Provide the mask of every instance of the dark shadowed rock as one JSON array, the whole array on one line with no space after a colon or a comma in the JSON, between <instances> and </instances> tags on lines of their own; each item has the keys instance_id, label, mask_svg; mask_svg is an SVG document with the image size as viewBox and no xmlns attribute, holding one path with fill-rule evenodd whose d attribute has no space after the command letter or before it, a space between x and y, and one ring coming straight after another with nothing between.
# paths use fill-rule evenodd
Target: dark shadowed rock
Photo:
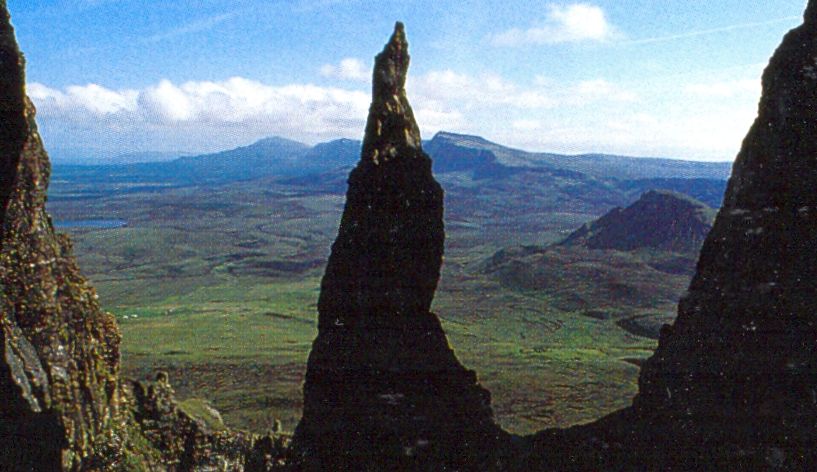
<instances>
[{"instance_id":1,"label":"dark shadowed rock","mask_svg":"<svg viewBox=\"0 0 817 472\"><path fill-rule=\"evenodd\" d=\"M402 24L398 23L388 44L376 58L373 77L373 97L360 161L350 176L345 210L322 283L319 304L319 333L309 357L304 393L304 414L293 441L293 454L299 467L310 470L436 470L491 469L497 462L495 447L502 432L493 424L489 393L478 385L475 373L462 367L450 348L437 316L429 311L440 273L444 241L442 189L432 176L431 161L421 148L420 134L404 90L409 57Z\"/></svg>"},{"instance_id":2,"label":"dark shadowed rock","mask_svg":"<svg viewBox=\"0 0 817 472\"><path fill-rule=\"evenodd\" d=\"M615 208L599 219L584 225L568 237L562 244L570 246L579 245L592 249L610 249L629 251L645 248L679 252L698 252L712 225L713 210L704 204L690 197L669 191L651 190L642 195L640 199L627 208Z\"/></svg>"},{"instance_id":3,"label":"dark shadowed rock","mask_svg":"<svg viewBox=\"0 0 817 472\"><path fill-rule=\"evenodd\" d=\"M765 455L764 448L775 446L789 461L813 437L817 416L817 266L813 258L817 242L817 71L817 22L814 17L815 1L809 2L805 24L788 33L764 73L759 116L746 137L736 161L723 206L704 245L689 293L680 303L677 323L663 332L657 353L644 367L636 406L642 409L665 409L695 418L709 418L710 424L740 425L745 433L744 439L757 446L750 454ZM813 445L804 451L813 454Z\"/></svg>"},{"instance_id":4,"label":"dark shadowed rock","mask_svg":"<svg viewBox=\"0 0 817 472\"><path fill-rule=\"evenodd\" d=\"M723 205L703 246L696 273L687 294L680 302L677 322L663 328L656 353L643 365L638 395L632 406L589 426L541 433L534 440L534 457L525 467L558 470L808 470L817 457L817 265L813 260L817 240L817 55L817 0L809 3L805 23L787 34L764 73L759 115L747 136L736 160Z\"/></svg>"}]
</instances>

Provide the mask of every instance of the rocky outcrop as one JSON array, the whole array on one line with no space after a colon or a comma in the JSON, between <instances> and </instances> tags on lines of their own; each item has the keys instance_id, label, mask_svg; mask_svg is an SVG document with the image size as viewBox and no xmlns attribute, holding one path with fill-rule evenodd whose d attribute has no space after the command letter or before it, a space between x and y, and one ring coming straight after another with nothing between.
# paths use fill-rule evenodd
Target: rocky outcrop
<instances>
[{"instance_id":1,"label":"rocky outcrop","mask_svg":"<svg viewBox=\"0 0 817 472\"><path fill-rule=\"evenodd\" d=\"M740 438L725 438L728 443L744 441L750 449L745 454L761 463L803 460L802 454L813 454L817 413L817 321L817 265L813 260L817 236L817 96L817 1L810 1L804 24L788 33L765 71L758 118L746 137L736 161L723 206L704 245L688 295L680 302L677 323L663 331L657 352L644 367L635 404L638 409L682 412L680 418L699 418L703 428L717 424L740 430Z\"/></svg>"},{"instance_id":2,"label":"rocky outcrop","mask_svg":"<svg viewBox=\"0 0 817 472\"><path fill-rule=\"evenodd\" d=\"M429 311L440 273L444 241L442 189L432 176L430 158L422 151L420 135L404 90L409 57L402 23L398 23L388 44L376 58L373 77L373 95L360 162L350 175L345 210L323 280L319 301L319 332L309 357L304 392L304 413L293 440L293 456L297 467L310 470L490 470L499 462L495 446L503 434L493 422L489 393L478 385L475 373L462 367L450 348L437 316Z\"/></svg>"},{"instance_id":3,"label":"rocky outcrop","mask_svg":"<svg viewBox=\"0 0 817 472\"><path fill-rule=\"evenodd\" d=\"M584 225L565 239L561 244L569 246L579 245L592 249L611 249L625 251L631 251L639 249L654 249L686 253L698 251L712 226L713 210L704 204L690 197L673 192L660 190L650 190L642 195L640 199L626 208L615 208L597 220Z\"/></svg>"},{"instance_id":4,"label":"rocky outcrop","mask_svg":"<svg viewBox=\"0 0 817 472\"><path fill-rule=\"evenodd\" d=\"M271 433L261 437L248 433L231 431L224 427L218 412L205 404L202 411L188 411L176 401L174 392L165 373L159 373L155 381L130 381L128 387L132 400L133 422L137 431L157 454L152 460L152 466L161 470L184 471L242 471L259 472L283 469L289 440L285 435Z\"/></svg>"},{"instance_id":5,"label":"rocky outcrop","mask_svg":"<svg viewBox=\"0 0 817 472\"><path fill-rule=\"evenodd\" d=\"M759 115L748 135L736 160L723 205L703 246L696 273L686 296L680 301L677 322L662 329L656 353L643 365L638 395L631 407L589 426L542 433L535 438L535 459L525 467L567 470L807 470L817 457L817 315L817 265L813 261L817 236L817 77L817 1L811 0L802 26L788 33L764 73Z\"/></svg>"},{"instance_id":6,"label":"rocky outcrop","mask_svg":"<svg viewBox=\"0 0 817 472\"><path fill-rule=\"evenodd\" d=\"M288 439L279 434L262 437L223 429L215 430L201 418L184 410L176 401L165 377L153 382L131 382L120 379L119 331L113 316L100 309L95 291L79 273L68 236L56 234L45 208L50 165L35 123L35 108L25 95L24 59L18 49L5 1L0 0L0 461L1 471L110 471L262 471L281 470Z\"/></svg>"},{"instance_id":7,"label":"rocky outcrop","mask_svg":"<svg viewBox=\"0 0 817 472\"><path fill-rule=\"evenodd\" d=\"M35 109L25 94L24 65L4 3L0 9L0 134L0 293L0 418L0 441L7 446L0 448L0 470L46 470L75 469L94 448L98 437L118 414L119 332L112 316L99 309L95 293L78 271L68 239L55 233L45 208L50 166L34 121Z\"/></svg>"}]
</instances>

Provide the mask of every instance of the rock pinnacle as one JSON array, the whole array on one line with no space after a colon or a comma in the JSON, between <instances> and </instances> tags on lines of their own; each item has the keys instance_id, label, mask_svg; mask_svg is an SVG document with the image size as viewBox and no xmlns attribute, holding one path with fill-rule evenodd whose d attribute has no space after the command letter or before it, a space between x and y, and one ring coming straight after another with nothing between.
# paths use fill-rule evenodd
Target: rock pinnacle
<instances>
[{"instance_id":1,"label":"rock pinnacle","mask_svg":"<svg viewBox=\"0 0 817 472\"><path fill-rule=\"evenodd\" d=\"M477 384L475 373L462 367L450 348L437 315L429 312L441 269L444 241L442 189L432 176L430 158L422 151L419 130L403 88L409 64L408 46L402 24L398 23L389 42L375 60L372 99L360 161L350 175L345 210L321 285L319 301L319 332L310 353L304 390L304 414L293 441L293 455L298 466L307 470L488 470L495 461L497 440L503 433L493 424L489 393Z\"/></svg>"}]
</instances>

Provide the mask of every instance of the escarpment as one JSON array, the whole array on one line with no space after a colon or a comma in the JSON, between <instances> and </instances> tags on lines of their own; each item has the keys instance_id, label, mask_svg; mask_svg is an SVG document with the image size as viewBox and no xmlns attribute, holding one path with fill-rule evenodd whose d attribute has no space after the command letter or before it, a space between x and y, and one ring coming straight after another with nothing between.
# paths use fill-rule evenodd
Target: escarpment
<instances>
[{"instance_id":1,"label":"escarpment","mask_svg":"<svg viewBox=\"0 0 817 472\"><path fill-rule=\"evenodd\" d=\"M442 264L444 239L443 216L443 191L432 175L430 158L422 151L420 134L404 89L409 62L408 48L402 24L398 23L388 44L376 58L373 76L373 94L360 161L350 175L345 210L321 286L319 302L319 332L309 357L304 393L304 414L294 436L292 456L299 467L309 470L488 470L499 466L496 446L504 434L493 422L489 393L478 385L475 373L461 366L448 344L438 317L429 311Z\"/></svg>"}]
</instances>

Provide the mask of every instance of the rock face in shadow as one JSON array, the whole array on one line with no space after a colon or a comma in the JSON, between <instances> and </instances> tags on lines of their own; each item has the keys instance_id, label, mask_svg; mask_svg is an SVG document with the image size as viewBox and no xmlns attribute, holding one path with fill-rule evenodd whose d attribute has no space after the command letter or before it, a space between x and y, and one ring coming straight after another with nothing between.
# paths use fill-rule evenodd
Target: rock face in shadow
<instances>
[{"instance_id":1,"label":"rock face in shadow","mask_svg":"<svg viewBox=\"0 0 817 472\"><path fill-rule=\"evenodd\" d=\"M804 24L787 34L764 73L759 116L746 137L736 161L723 206L702 249L696 273L687 296L680 302L677 322L663 332L657 353L644 365L636 406L643 409L661 408L707 418L714 423L741 425L748 436L742 439L782 450L781 457L812 450L813 445L801 452L802 441L813 441L817 415L817 269L814 258L817 243L817 19L814 14L816 1L810 1Z\"/></svg>"},{"instance_id":2,"label":"rock face in shadow","mask_svg":"<svg viewBox=\"0 0 817 472\"><path fill-rule=\"evenodd\" d=\"M398 23L388 44L376 58L373 77L373 97L360 161L350 176L345 210L323 280L319 302L319 332L309 357L304 393L304 414L293 440L293 456L297 466L307 470L434 470L490 469L498 462L494 447L502 433L493 423L489 393L478 385L475 373L462 367L450 348L437 316L429 311L442 264L444 238L442 189L432 176L430 158L422 151L420 134L404 90L409 57L402 23Z\"/></svg>"},{"instance_id":3,"label":"rock face in shadow","mask_svg":"<svg viewBox=\"0 0 817 472\"><path fill-rule=\"evenodd\" d=\"M24 93L24 61L18 50L6 7L3 1L0 10L0 117L0 232L0 396L0 439L5 446L0 448L0 470L55 470L76 468L81 460L94 448L97 436L110 424L118 409L119 332L112 316L100 310L93 290L79 273L67 238L56 235L45 208L50 166L34 121L35 109Z\"/></svg>"},{"instance_id":4,"label":"rock face in shadow","mask_svg":"<svg viewBox=\"0 0 817 472\"><path fill-rule=\"evenodd\" d=\"M663 328L656 353L643 365L638 394L632 407L589 426L541 433L534 441L535 460L526 466L557 470L728 470L804 470L817 459L817 321L817 265L813 259L817 245L817 58L817 1L810 1L803 25L788 33L764 73L759 115L748 135L736 160L723 205L703 246L697 268L687 295L680 302L677 322Z\"/></svg>"}]
</instances>

